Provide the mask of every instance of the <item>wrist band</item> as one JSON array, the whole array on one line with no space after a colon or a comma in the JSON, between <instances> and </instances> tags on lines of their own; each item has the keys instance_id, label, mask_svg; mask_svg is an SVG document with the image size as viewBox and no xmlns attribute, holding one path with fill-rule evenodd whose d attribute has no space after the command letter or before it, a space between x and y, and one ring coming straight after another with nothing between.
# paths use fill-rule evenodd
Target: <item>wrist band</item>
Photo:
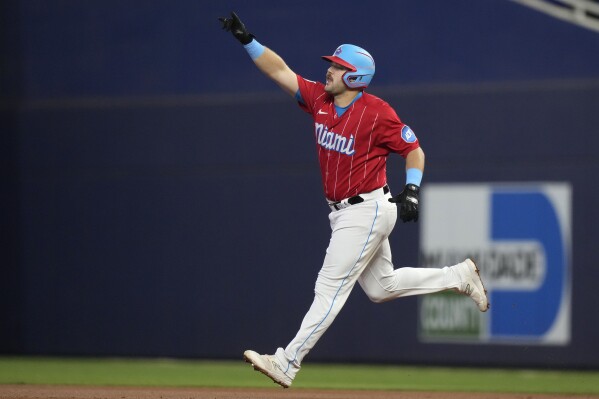
<instances>
[{"instance_id":1,"label":"wrist band","mask_svg":"<svg viewBox=\"0 0 599 399\"><path fill-rule=\"evenodd\" d=\"M408 168L406 172L406 184L413 184L417 186L420 186L422 181L423 173L420 169L416 168Z\"/></svg>"},{"instance_id":2,"label":"wrist band","mask_svg":"<svg viewBox=\"0 0 599 399\"><path fill-rule=\"evenodd\" d=\"M244 47L252 59L253 60L254 60L261 56L265 49L265 47L261 44L254 38L251 42L245 45L244 46Z\"/></svg>"}]
</instances>

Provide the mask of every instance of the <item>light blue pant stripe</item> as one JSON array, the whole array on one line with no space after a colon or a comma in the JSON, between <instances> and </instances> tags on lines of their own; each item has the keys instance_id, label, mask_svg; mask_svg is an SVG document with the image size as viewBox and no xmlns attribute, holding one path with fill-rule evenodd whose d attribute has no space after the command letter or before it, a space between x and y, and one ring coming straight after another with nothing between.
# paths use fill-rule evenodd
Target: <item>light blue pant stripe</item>
<instances>
[{"instance_id":1,"label":"light blue pant stripe","mask_svg":"<svg viewBox=\"0 0 599 399\"><path fill-rule=\"evenodd\" d=\"M358 258L350 270L347 274L343 279L340 285L333 298L331 305L323 319L312 331L304 341L298 348L292 360L288 362L287 369L286 367L285 373L289 370L290 364L296 360L297 354L306 342L328 317L334 305L336 299L339 293L345 282L355 268L362 257L363 254L372 234L376 220L378 216L378 208L379 206L377 201L376 206L375 216L370 230L366 241L362 249Z\"/></svg>"}]
</instances>

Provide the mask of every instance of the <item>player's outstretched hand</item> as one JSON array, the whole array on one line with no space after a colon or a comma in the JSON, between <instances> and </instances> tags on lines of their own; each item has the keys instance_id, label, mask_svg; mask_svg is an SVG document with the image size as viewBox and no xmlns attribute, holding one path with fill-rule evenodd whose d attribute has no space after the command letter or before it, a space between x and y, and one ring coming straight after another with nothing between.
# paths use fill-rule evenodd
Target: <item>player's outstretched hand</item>
<instances>
[{"instance_id":1,"label":"player's outstretched hand","mask_svg":"<svg viewBox=\"0 0 599 399\"><path fill-rule=\"evenodd\" d=\"M407 184L402 192L398 195L389 199L390 202L395 203L400 207L400 217L403 222L413 221L417 223L419 214L418 208L419 204L419 187L413 184Z\"/></svg>"},{"instance_id":2,"label":"player's outstretched hand","mask_svg":"<svg viewBox=\"0 0 599 399\"><path fill-rule=\"evenodd\" d=\"M248 44L254 39L254 35L248 32L245 26L234 12L231 12L231 18L223 17L218 17L219 21L221 21L223 29L232 33L234 37L238 40L244 45Z\"/></svg>"}]
</instances>

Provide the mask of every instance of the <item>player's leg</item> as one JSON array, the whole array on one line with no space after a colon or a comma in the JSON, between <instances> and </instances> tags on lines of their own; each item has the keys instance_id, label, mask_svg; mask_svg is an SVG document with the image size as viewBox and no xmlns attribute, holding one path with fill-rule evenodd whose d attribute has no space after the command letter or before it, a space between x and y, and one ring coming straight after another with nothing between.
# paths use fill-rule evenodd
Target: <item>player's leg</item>
<instances>
[{"instance_id":1,"label":"player's leg","mask_svg":"<svg viewBox=\"0 0 599 399\"><path fill-rule=\"evenodd\" d=\"M378 303L383 302L404 296L426 294L459 287L461 281L459 275L450 267L438 268L422 268L404 267L394 270L389 242L385 240L381 245L376 255L362 274L359 279L360 286L371 300Z\"/></svg>"},{"instance_id":2,"label":"player's leg","mask_svg":"<svg viewBox=\"0 0 599 399\"><path fill-rule=\"evenodd\" d=\"M299 370L303 358L308 353L331 324L345 303L359 276L377 251L381 242L385 240L390 232L387 213L381 211L380 201L373 201L359 206L347 208L330 214L332 233L331 240L321 269L315 285L315 295L313 303L302 321L301 326L296 336L285 349L279 348L275 355L288 375L294 377Z\"/></svg>"},{"instance_id":3,"label":"player's leg","mask_svg":"<svg viewBox=\"0 0 599 399\"><path fill-rule=\"evenodd\" d=\"M469 259L455 265L438 268L421 268L405 267L394 270L391 256L391 252L388 240L384 240L373 259L365 269L359 279L361 287L372 301L379 303L405 296L427 294L452 289L471 297L481 311L485 311L489 308L488 299L476 265Z\"/></svg>"}]
</instances>

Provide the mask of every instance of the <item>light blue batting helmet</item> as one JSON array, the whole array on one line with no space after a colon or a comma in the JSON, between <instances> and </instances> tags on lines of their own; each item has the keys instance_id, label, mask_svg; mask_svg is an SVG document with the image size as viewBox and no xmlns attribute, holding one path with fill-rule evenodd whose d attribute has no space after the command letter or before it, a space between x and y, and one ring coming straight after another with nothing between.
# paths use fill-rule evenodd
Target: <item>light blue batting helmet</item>
<instances>
[{"instance_id":1,"label":"light blue batting helmet","mask_svg":"<svg viewBox=\"0 0 599 399\"><path fill-rule=\"evenodd\" d=\"M321 56L325 60L339 64L349 69L349 71L345 72L342 79L348 88L366 88L370 83L375 72L375 63L373 58L367 51L360 47L350 44L342 44L337 48L332 56Z\"/></svg>"}]
</instances>

